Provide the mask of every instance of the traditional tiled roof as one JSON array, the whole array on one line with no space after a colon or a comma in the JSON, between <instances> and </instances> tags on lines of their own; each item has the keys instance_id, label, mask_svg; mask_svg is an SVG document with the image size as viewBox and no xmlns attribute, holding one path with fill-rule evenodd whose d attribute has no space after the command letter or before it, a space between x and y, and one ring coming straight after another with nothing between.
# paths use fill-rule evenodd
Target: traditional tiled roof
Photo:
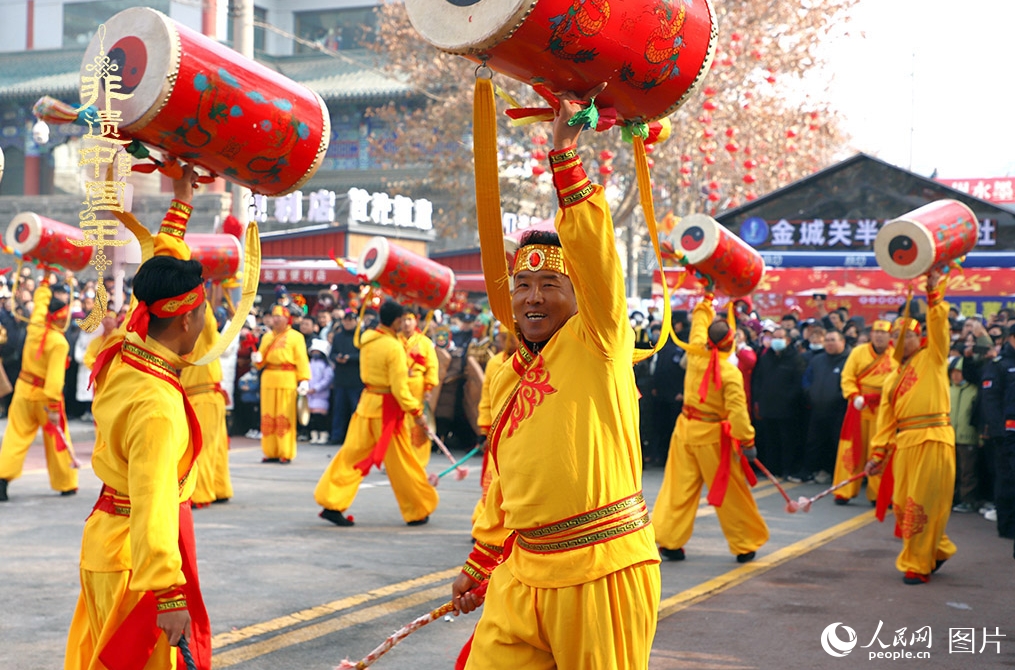
<instances>
[{"instance_id":1,"label":"traditional tiled roof","mask_svg":"<svg viewBox=\"0 0 1015 670\"><path fill-rule=\"evenodd\" d=\"M342 102L370 102L410 96L413 90L412 86L384 74L373 66L373 55L365 51L346 51L338 57L315 55L285 56L259 56L257 61L314 90L327 101ZM80 69L84 51L77 49L0 53L0 98L18 98L35 99L45 94L66 100L75 99L80 85Z\"/></svg>"}]
</instances>

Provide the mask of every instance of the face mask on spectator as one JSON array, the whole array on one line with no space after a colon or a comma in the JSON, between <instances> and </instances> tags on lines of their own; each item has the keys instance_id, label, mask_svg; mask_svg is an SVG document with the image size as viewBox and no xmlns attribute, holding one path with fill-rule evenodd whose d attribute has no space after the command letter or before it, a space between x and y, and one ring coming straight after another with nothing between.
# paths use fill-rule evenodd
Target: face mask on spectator
<instances>
[{"instance_id":1,"label":"face mask on spectator","mask_svg":"<svg viewBox=\"0 0 1015 670\"><path fill-rule=\"evenodd\" d=\"M778 352L783 351L786 347L786 339L773 339L771 342L771 347L774 351Z\"/></svg>"},{"instance_id":2,"label":"face mask on spectator","mask_svg":"<svg viewBox=\"0 0 1015 670\"><path fill-rule=\"evenodd\" d=\"M824 345L821 343L817 343L813 342L809 344L809 348L813 351L819 351L824 349Z\"/></svg>"}]
</instances>

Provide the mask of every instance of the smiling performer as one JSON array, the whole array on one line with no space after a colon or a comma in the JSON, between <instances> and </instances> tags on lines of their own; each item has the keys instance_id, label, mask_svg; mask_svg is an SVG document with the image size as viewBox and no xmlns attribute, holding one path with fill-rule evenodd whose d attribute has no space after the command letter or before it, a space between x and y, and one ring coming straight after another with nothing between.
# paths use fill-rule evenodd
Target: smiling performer
<instances>
[{"instance_id":1,"label":"smiling performer","mask_svg":"<svg viewBox=\"0 0 1015 670\"><path fill-rule=\"evenodd\" d=\"M211 628L200 591L190 501L196 478L192 469L201 451L201 429L179 379L185 356L192 352L205 324L205 299L200 262L190 260L190 251L183 240L191 209L193 170L188 166L174 185L175 198L154 242L154 256L141 265L133 282L137 302L123 336L120 330L98 357L91 375L96 389L93 407L97 431L91 465L104 486L84 528L80 561L81 591L68 636L64 670L93 670L130 667L160 670L184 666L174 647L185 636L200 670L211 668Z\"/></svg>"},{"instance_id":2,"label":"smiling performer","mask_svg":"<svg viewBox=\"0 0 1015 670\"><path fill-rule=\"evenodd\" d=\"M646 668L656 627L660 590L659 560L641 486L641 463L636 388L631 364L635 338L628 322L623 271L616 250L613 224L602 187L589 182L575 146L582 126L567 123L583 106L574 93L564 93L553 123L554 150L549 158L560 207L553 232L534 231L522 239L513 267L512 309L520 336L520 348L491 383L495 416L487 438L493 475L483 515L474 524L475 547L453 587L453 603L460 612L473 611L484 599L473 590L489 579L484 608L473 638L458 661L470 670L511 669Z\"/></svg>"}]
</instances>

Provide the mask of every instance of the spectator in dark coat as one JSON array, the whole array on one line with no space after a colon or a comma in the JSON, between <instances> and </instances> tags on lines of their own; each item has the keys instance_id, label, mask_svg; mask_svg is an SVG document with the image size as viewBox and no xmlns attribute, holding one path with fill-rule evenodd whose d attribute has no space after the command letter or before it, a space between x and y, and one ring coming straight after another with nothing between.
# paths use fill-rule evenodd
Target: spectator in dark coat
<instances>
[{"instance_id":1,"label":"spectator in dark coat","mask_svg":"<svg viewBox=\"0 0 1015 670\"><path fill-rule=\"evenodd\" d=\"M339 445L344 442L351 417L355 410L363 389L359 367L360 354L354 343L357 315L352 309L343 314L339 327L331 329L333 333L329 358L335 368L332 390L332 420L329 444Z\"/></svg>"},{"instance_id":2,"label":"spectator in dark coat","mask_svg":"<svg viewBox=\"0 0 1015 670\"><path fill-rule=\"evenodd\" d=\"M752 395L759 436L758 443L759 458L774 474L783 475L797 472L800 468L801 431L800 427L803 403L802 377L806 365L798 351L790 345L786 329L779 327L773 331L768 349L760 356L752 377Z\"/></svg>"},{"instance_id":3,"label":"spectator in dark coat","mask_svg":"<svg viewBox=\"0 0 1015 670\"><path fill-rule=\"evenodd\" d=\"M666 463L672 434L678 417L683 407L683 390L686 371L682 363L684 351L671 340L667 341L654 358L654 364L652 372L652 398L654 422L653 430L649 437L646 463L662 467ZM686 337L686 333L678 332L677 337Z\"/></svg>"},{"instance_id":4,"label":"spectator in dark coat","mask_svg":"<svg viewBox=\"0 0 1015 670\"><path fill-rule=\"evenodd\" d=\"M1015 421L1015 328L1003 334L999 354L983 366L979 407L982 434L986 453L993 453L995 466L994 493L995 510L992 515L988 509L984 517L996 519L998 536L1015 540L1015 430L1007 430L1007 421Z\"/></svg>"},{"instance_id":5,"label":"spectator in dark coat","mask_svg":"<svg viewBox=\"0 0 1015 670\"><path fill-rule=\"evenodd\" d=\"M828 330L824 337L824 351L813 356L803 376L802 384L810 409L810 415L803 466L798 475L788 477L790 481L816 482L820 484L829 484L834 467L840 433L848 402L843 396L841 386L841 372L850 352L841 330Z\"/></svg>"}]
</instances>

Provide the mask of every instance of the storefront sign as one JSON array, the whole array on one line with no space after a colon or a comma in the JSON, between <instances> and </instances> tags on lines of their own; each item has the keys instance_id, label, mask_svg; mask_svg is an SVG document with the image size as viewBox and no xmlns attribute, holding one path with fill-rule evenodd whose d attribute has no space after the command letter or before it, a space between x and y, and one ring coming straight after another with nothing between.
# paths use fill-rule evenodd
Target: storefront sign
<instances>
[{"instance_id":1,"label":"storefront sign","mask_svg":"<svg viewBox=\"0 0 1015 670\"><path fill-rule=\"evenodd\" d=\"M886 222L875 219L791 220L783 219L773 222L757 217L746 218L740 226L739 236L750 245L756 248L779 247L816 249L821 248L866 250L871 248L881 226ZM983 218L980 222L980 236L978 247L996 246L997 221Z\"/></svg>"},{"instance_id":2,"label":"storefront sign","mask_svg":"<svg viewBox=\"0 0 1015 670\"><path fill-rule=\"evenodd\" d=\"M363 189L353 188L346 193L349 202L348 223L353 224L368 224L399 227L409 227L427 231L433 228L432 217L433 205L428 199L413 199L400 195L392 196L386 193L370 193ZM270 213L272 219L280 223L293 224L304 220L316 223L334 223L337 197L334 191L322 189L309 193L307 211L304 217L304 196L302 191L296 191L287 195L269 199L262 195L253 195L254 211L252 217L260 223L268 221Z\"/></svg>"},{"instance_id":3,"label":"storefront sign","mask_svg":"<svg viewBox=\"0 0 1015 670\"><path fill-rule=\"evenodd\" d=\"M1002 178L953 179L936 179L936 181L956 190L980 199L996 203L1015 203L1015 177L1004 177Z\"/></svg>"}]
</instances>

